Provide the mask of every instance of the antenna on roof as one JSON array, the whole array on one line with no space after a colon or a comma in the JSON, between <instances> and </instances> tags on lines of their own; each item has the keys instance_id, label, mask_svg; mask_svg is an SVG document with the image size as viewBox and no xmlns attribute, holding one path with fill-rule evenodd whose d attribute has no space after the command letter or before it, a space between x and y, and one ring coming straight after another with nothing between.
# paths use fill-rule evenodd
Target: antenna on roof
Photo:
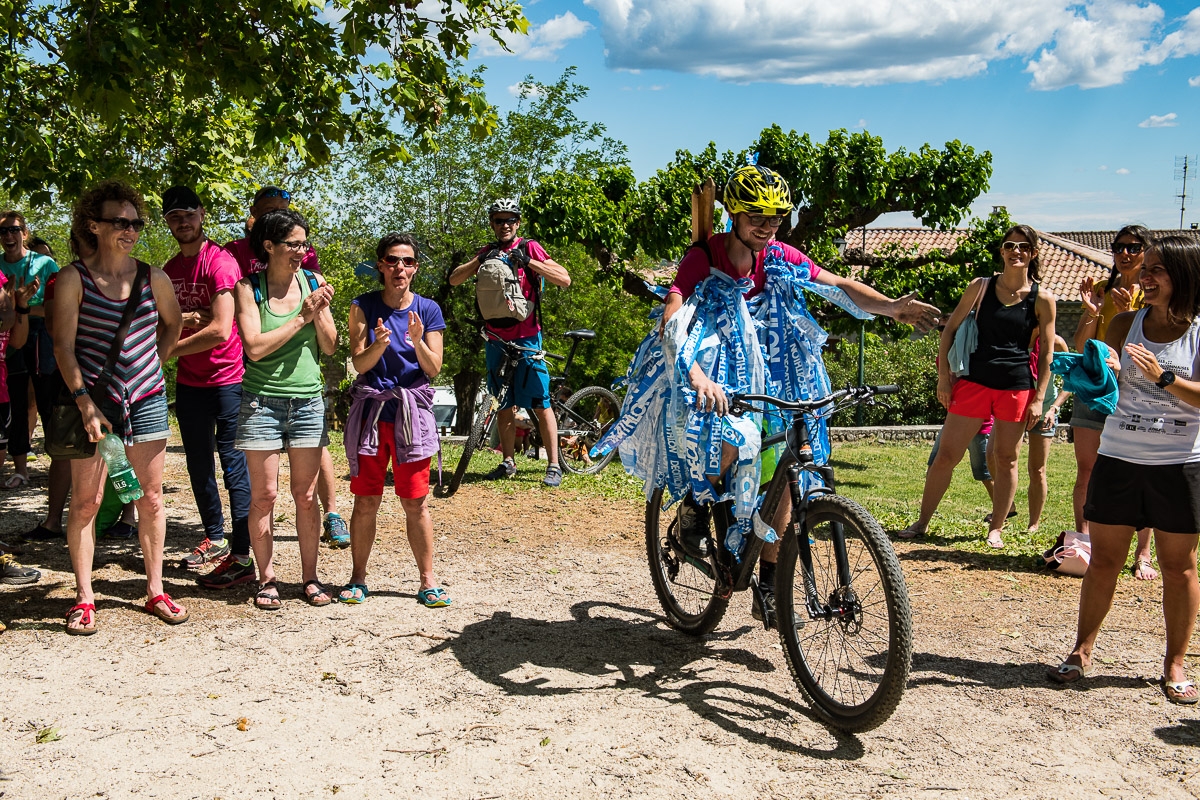
<instances>
[{"instance_id":1,"label":"antenna on roof","mask_svg":"<svg viewBox=\"0 0 1200 800\"><path fill-rule=\"evenodd\" d=\"M1180 209L1180 220L1179 229L1184 230L1184 219L1185 205L1187 197L1187 182L1189 170L1194 172L1197 167L1197 160L1195 156L1190 157L1186 156L1175 156L1175 180L1182 180L1182 188L1180 193L1174 196L1180 199L1181 204Z\"/></svg>"}]
</instances>

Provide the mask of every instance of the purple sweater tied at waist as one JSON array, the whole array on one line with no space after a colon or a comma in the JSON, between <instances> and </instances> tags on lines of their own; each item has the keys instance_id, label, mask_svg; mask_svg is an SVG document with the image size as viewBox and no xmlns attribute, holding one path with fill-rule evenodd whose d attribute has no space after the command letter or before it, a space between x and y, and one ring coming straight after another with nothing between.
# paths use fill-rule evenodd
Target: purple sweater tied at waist
<instances>
[{"instance_id":1,"label":"purple sweater tied at waist","mask_svg":"<svg viewBox=\"0 0 1200 800\"><path fill-rule=\"evenodd\" d=\"M372 388L357 380L351 387L352 402L345 431L346 454L352 478L359 473L358 455L374 456L378 454L379 438L379 419L385 403L393 399L400 400L394 426L395 463L406 463L429 458L440 451L440 442L433 407L435 391L431 385L409 388L397 387L383 391Z\"/></svg>"}]
</instances>

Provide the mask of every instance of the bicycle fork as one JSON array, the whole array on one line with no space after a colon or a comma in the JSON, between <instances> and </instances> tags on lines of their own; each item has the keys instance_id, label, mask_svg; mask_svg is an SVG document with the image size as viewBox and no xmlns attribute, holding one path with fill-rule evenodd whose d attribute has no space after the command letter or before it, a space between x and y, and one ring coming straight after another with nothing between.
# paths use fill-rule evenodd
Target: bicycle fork
<instances>
[{"instance_id":1,"label":"bicycle fork","mask_svg":"<svg viewBox=\"0 0 1200 800\"><path fill-rule=\"evenodd\" d=\"M830 522L830 544L833 550L838 579L837 586L828 598L821 598L818 592L813 565L812 546L807 522L808 496L833 492L833 472L831 467L813 465L811 451L806 448L800 451L798 462L788 467L788 484L792 500L794 529L798 546L798 559L804 583L805 603L810 619L827 621L837 619L856 627L859 622L859 604L851 586L851 575L843 527L840 522ZM799 474L803 471L814 471L822 477L824 486L810 490L807 496L802 493Z\"/></svg>"}]
</instances>

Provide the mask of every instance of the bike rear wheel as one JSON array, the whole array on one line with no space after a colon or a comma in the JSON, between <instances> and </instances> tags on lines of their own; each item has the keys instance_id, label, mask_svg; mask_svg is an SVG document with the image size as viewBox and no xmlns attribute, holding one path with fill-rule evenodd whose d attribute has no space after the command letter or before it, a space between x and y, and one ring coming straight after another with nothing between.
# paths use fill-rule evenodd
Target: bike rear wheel
<instances>
[{"instance_id":1,"label":"bike rear wheel","mask_svg":"<svg viewBox=\"0 0 1200 800\"><path fill-rule=\"evenodd\" d=\"M717 595L718 582L713 573L711 565L685 558L671 543L677 526L675 513L663 509L666 498L664 490L659 487L647 502L645 520L646 542L652 582L670 626L682 632L701 636L714 630L722 618L728 605L728 598Z\"/></svg>"},{"instance_id":2,"label":"bike rear wheel","mask_svg":"<svg viewBox=\"0 0 1200 800\"><path fill-rule=\"evenodd\" d=\"M615 394L601 386L584 387L572 395L557 409L559 463L568 472L579 474L597 474L614 458L615 450L595 459L590 456L590 451L619 417L621 405Z\"/></svg>"},{"instance_id":3,"label":"bike rear wheel","mask_svg":"<svg viewBox=\"0 0 1200 800\"><path fill-rule=\"evenodd\" d=\"M474 452L479 449L495 415L496 400L490 393L485 395L477 407L470 431L464 444L461 456L449 483L441 495L443 497L448 497L454 494L460 486Z\"/></svg>"},{"instance_id":4,"label":"bike rear wheel","mask_svg":"<svg viewBox=\"0 0 1200 800\"><path fill-rule=\"evenodd\" d=\"M775 578L775 598L781 644L795 681L815 712L827 722L842 730L857 732L876 728L890 717L901 699L911 666L912 644L911 610L900 564L880 524L860 505L836 494L813 498L806 515L806 530L796 531L794 522L783 540ZM809 538L815 594L824 614L815 619L809 614L799 535ZM847 588L839 580L834 542L834 526L841 525L852 580Z\"/></svg>"}]
</instances>

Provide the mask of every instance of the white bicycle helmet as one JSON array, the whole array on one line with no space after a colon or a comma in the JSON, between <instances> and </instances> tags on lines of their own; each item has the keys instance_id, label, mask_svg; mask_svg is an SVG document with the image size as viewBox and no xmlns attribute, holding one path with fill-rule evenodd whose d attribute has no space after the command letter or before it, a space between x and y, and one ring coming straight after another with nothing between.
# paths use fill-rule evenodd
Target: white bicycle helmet
<instances>
[{"instance_id":1,"label":"white bicycle helmet","mask_svg":"<svg viewBox=\"0 0 1200 800\"><path fill-rule=\"evenodd\" d=\"M488 209L488 215L489 219L493 216L499 213L511 213L519 218L521 216L519 204L515 199L509 198L500 198L493 202Z\"/></svg>"}]
</instances>

